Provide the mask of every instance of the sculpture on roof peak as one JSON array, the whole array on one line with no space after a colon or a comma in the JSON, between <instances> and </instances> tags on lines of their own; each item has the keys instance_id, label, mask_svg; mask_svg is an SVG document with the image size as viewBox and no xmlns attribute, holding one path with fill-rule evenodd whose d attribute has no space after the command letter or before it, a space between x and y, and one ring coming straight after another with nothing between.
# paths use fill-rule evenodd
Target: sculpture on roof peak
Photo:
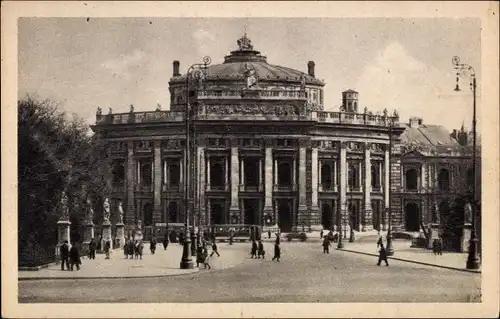
<instances>
[{"instance_id":1,"label":"sculpture on roof peak","mask_svg":"<svg viewBox=\"0 0 500 319\"><path fill-rule=\"evenodd\" d=\"M248 38L246 33L244 33L244 35L236 41L238 45L240 50L253 50L253 45L251 44L251 40Z\"/></svg>"}]
</instances>

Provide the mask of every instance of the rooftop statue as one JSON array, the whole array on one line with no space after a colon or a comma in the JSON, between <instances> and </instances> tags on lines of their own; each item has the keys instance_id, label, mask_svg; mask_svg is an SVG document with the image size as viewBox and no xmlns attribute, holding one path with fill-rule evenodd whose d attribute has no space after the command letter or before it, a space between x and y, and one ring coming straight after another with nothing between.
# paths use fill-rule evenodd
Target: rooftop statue
<instances>
[{"instance_id":1,"label":"rooftop statue","mask_svg":"<svg viewBox=\"0 0 500 319\"><path fill-rule=\"evenodd\" d=\"M157 103L157 106L156 111L161 111L161 107L160 103Z\"/></svg>"},{"instance_id":2,"label":"rooftop statue","mask_svg":"<svg viewBox=\"0 0 500 319\"><path fill-rule=\"evenodd\" d=\"M112 109L113 108L109 107L109 114L112 114Z\"/></svg>"},{"instance_id":3,"label":"rooftop statue","mask_svg":"<svg viewBox=\"0 0 500 319\"><path fill-rule=\"evenodd\" d=\"M245 63L245 76L246 80L247 88L251 88L255 86L257 86L257 81L256 72L253 66L251 64L249 68L249 66L248 63Z\"/></svg>"},{"instance_id":4,"label":"rooftop statue","mask_svg":"<svg viewBox=\"0 0 500 319\"><path fill-rule=\"evenodd\" d=\"M253 45L251 44L251 40L247 37L246 32L241 38L237 40L237 44L238 44L240 50L253 50Z\"/></svg>"},{"instance_id":5,"label":"rooftop statue","mask_svg":"<svg viewBox=\"0 0 500 319\"><path fill-rule=\"evenodd\" d=\"M97 107L97 110L96 115L100 116L101 114L102 116L102 109L99 107Z\"/></svg>"},{"instance_id":6,"label":"rooftop statue","mask_svg":"<svg viewBox=\"0 0 500 319\"><path fill-rule=\"evenodd\" d=\"M133 104L130 104L130 113L133 113L134 112L134 108Z\"/></svg>"}]
</instances>

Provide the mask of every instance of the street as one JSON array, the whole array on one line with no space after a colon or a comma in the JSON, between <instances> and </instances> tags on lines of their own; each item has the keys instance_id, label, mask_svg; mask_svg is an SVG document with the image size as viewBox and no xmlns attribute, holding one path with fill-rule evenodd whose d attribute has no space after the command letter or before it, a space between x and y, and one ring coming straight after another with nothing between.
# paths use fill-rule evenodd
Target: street
<instances>
[{"instance_id":1,"label":"street","mask_svg":"<svg viewBox=\"0 0 500 319\"><path fill-rule=\"evenodd\" d=\"M377 258L349 252L337 251L332 247L329 254L322 254L321 243L282 242L282 262L271 261L273 247L271 243L266 243L266 260L254 260L248 255L244 261L231 268L222 270L201 270L197 273L177 276L154 278L51 280L19 281L19 303L58 303L121 302L148 302L158 303L165 302L458 302L479 301L481 279L481 275L420 265L401 261L389 260L390 266L376 266ZM219 250L223 259L225 251L233 250L250 251L250 243L230 245L220 243Z\"/></svg>"}]
</instances>

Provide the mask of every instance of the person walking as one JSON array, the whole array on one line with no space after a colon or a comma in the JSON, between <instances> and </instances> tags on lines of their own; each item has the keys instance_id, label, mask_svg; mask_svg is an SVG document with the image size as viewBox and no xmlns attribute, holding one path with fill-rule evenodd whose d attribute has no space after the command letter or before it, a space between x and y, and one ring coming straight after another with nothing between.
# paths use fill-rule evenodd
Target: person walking
<instances>
[{"instance_id":1,"label":"person walking","mask_svg":"<svg viewBox=\"0 0 500 319\"><path fill-rule=\"evenodd\" d=\"M212 243L212 253L210 255L211 258L214 254L217 254L218 257L220 257L220 254L219 254L217 245L215 239L214 239Z\"/></svg>"},{"instance_id":2,"label":"person walking","mask_svg":"<svg viewBox=\"0 0 500 319\"><path fill-rule=\"evenodd\" d=\"M105 259L110 259L110 251L111 247L111 243L109 240L105 242L105 248L104 246L105 255L106 255Z\"/></svg>"},{"instance_id":3,"label":"person walking","mask_svg":"<svg viewBox=\"0 0 500 319\"><path fill-rule=\"evenodd\" d=\"M200 245L197 245L197 251L196 260L197 266L198 268L200 263L204 263L204 244L203 246L200 242Z\"/></svg>"},{"instance_id":4,"label":"person walking","mask_svg":"<svg viewBox=\"0 0 500 319\"><path fill-rule=\"evenodd\" d=\"M167 234L166 232L163 240L163 244L164 250L166 250L168 246L169 242L169 236L168 231Z\"/></svg>"},{"instance_id":5,"label":"person walking","mask_svg":"<svg viewBox=\"0 0 500 319\"><path fill-rule=\"evenodd\" d=\"M69 247L67 239L60 247L61 266L61 270L64 271L64 265L66 264L67 271L68 270L70 270L69 261Z\"/></svg>"},{"instance_id":6,"label":"person walking","mask_svg":"<svg viewBox=\"0 0 500 319\"><path fill-rule=\"evenodd\" d=\"M322 240L323 237L323 233L324 235L323 230L323 228L320 232L320 237Z\"/></svg>"},{"instance_id":7,"label":"person walking","mask_svg":"<svg viewBox=\"0 0 500 319\"><path fill-rule=\"evenodd\" d=\"M331 244L331 243L328 237L325 237L323 240L323 253L325 253L329 254L329 248Z\"/></svg>"},{"instance_id":8,"label":"person walking","mask_svg":"<svg viewBox=\"0 0 500 319\"><path fill-rule=\"evenodd\" d=\"M251 259L255 258L253 257L257 258L257 251L258 247L256 242L255 241L254 239L252 242L251 255Z\"/></svg>"},{"instance_id":9,"label":"person walking","mask_svg":"<svg viewBox=\"0 0 500 319\"><path fill-rule=\"evenodd\" d=\"M443 242L441 237L438 237L437 242L437 251L438 255L442 255L443 246Z\"/></svg>"},{"instance_id":10,"label":"person walking","mask_svg":"<svg viewBox=\"0 0 500 319\"><path fill-rule=\"evenodd\" d=\"M262 259L265 259L265 252L263 244L261 239L259 239L258 244L258 258L260 259L262 255Z\"/></svg>"},{"instance_id":11,"label":"person walking","mask_svg":"<svg viewBox=\"0 0 500 319\"><path fill-rule=\"evenodd\" d=\"M378 261L377 266L380 266L381 262L384 261L385 261L386 266L389 266L387 258L387 252L383 244L381 244L379 252L379 257Z\"/></svg>"},{"instance_id":12,"label":"person walking","mask_svg":"<svg viewBox=\"0 0 500 319\"><path fill-rule=\"evenodd\" d=\"M234 230L232 228L229 233L229 245L233 245Z\"/></svg>"},{"instance_id":13,"label":"person walking","mask_svg":"<svg viewBox=\"0 0 500 319\"><path fill-rule=\"evenodd\" d=\"M97 246L96 242L95 242L94 238L92 238L89 244L89 259L95 259L96 252Z\"/></svg>"},{"instance_id":14,"label":"person walking","mask_svg":"<svg viewBox=\"0 0 500 319\"><path fill-rule=\"evenodd\" d=\"M273 262L276 258L277 262L280 262L281 250L279 242L276 242L274 246L274 257L272 258Z\"/></svg>"},{"instance_id":15,"label":"person walking","mask_svg":"<svg viewBox=\"0 0 500 319\"><path fill-rule=\"evenodd\" d=\"M206 269L208 266L208 269L211 269L210 262L210 256L212 256L208 254L208 250L205 248L204 247L203 254L203 258L204 268Z\"/></svg>"},{"instance_id":16,"label":"person walking","mask_svg":"<svg viewBox=\"0 0 500 319\"><path fill-rule=\"evenodd\" d=\"M74 242L70 250L69 251L70 269L72 272L74 268L74 265L76 265L77 270L80 270L80 263L81 265L80 255L75 243Z\"/></svg>"},{"instance_id":17,"label":"person walking","mask_svg":"<svg viewBox=\"0 0 500 319\"><path fill-rule=\"evenodd\" d=\"M156 239L153 237L150 242L150 250L153 256L155 254L156 246L157 242L156 244Z\"/></svg>"},{"instance_id":18,"label":"person walking","mask_svg":"<svg viewBox=\"0 0 500 319\"><path fill-rule=\"evenodd\" d=\"M383 245L383 240L381 235L380 234L380 230L378 233L377 248L382 247Z\"/></svg>"}]
</instances>

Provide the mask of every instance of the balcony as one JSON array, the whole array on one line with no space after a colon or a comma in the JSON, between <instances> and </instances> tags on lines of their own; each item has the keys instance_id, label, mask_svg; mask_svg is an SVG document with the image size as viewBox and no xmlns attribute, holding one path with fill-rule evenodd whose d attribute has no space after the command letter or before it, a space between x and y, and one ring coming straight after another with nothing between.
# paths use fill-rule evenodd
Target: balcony
<instances>
[{"instance_id":1,"label":"balcony","mask_svg":"<svg viewBox=\"0 0 500 319\"><path fill-rule=\"evenodd\" d=\"M135 185L135 191L138 192L152 192L153 187L150 185L144 185L139 184Z\"/></svg>"},{"instance_id":2,"label":"balcony","mask_svg":"<svg viewBox=\"0 0 500 319\"><path fill-rule=\"evenodd\" d=\"M183 191L183 187L182 184L172 185L174 184L163 184L162 187L162 191L165 192L181 192Z\"/></svg>"},{"instance_id":3,"label":"balcony","mask_svg":"<svg viewBox=\"0 0 500 319\"><path fill-rule=\"evenodd\" d=\"M96 125L123 124L136 124L141 123L164 122L182 122L184 119L184 112L168 111L150 111L148 112L122 113L102 115L96 115Z\"/></svg>"},{"instance_id":4,"label":"balcony","mask_svg":"<svg viewBox=\"0 0 500 319\"><path fill-rule=\"evenodd\" d=\"M206 184L205 187L205 191L229 191L230 188L229 185L214 185Z\"/></svg>"},{"instance_id":5,"label":"balcony","mask_svg":"<svg viewBox=\"0 0 500 319\"><path fill-rule=\"evenodd\" d=\"M276 192L283 192L296 191L297 189L296 185L282 185L274 184L273 187L273 191Z\"/></svg>"},{"instance_id":6,"label":"balcony","mask_svg":"<svg viewBox=\"0 0 500 319\"><path fill-rule=\"evenodd\" d=\"M289 90L254 90L255 97L262 99L271 100L275 99L278 100L289 100L306 99L305 91ZM244 95L242 91L232 90L225 91L219 90L208 90L204 91L198 91L198 99L211 99L220 100L229 99L231 100L244 98Z\"/></svg>"},{"instance_id":7,"label":"balcony","mask_svg":"<svg viewBox=\"0 0 500 319\"><path fill-rule=\"evenodd\" d=\"M338 187L336 185L330 184L319 184L318 187L318 191L321 192L336 192L338 191Z\"/></svg>"},{"instance_id":8,"label":"balcony","mask_svg":"<svg viewBox=\"0 0 500 319\"><path fill-rule=\"evenodd\" d=\"M261 185L244 185L240 184L239 187L239 191L242 192L262 192L264 187L263 187L262 183Z\"/></svg>"},{"instance_id":9,"label":"balcony","mask_svg":"<svg viewBox=\"0 0 500 319\"><path fill-rule=\"evenodd\" d=\"M371 188L371 192L374 193L381 193L383 192L383 188L380 186L372 186Z\"/></svg>"},{"instance_id":10,"label":"balcony","mask_svg":"<svg viewBox=\"0 0 500 319\"><path fill-rule=\"evenodd\" d=\"M353 187L351 187L347 186L346 192L351 192L356 193L356 192L358 193L363 192L363 188L359 186Z\"/></svg>"},{"instance_id":11,"label":"balcony","mask_svg":"<svg viewBox=\"0 0 500 319\"><path fill-rule=\"evenodd\" d=\"M328 123L349 124L369 125L378 126L390 126L391 123L399 123L399 117L393 117L377 115L372 115L360 113L340 112L312 111L311 114L311 119L320 122Z\"/></svg>"}]
</instances>

